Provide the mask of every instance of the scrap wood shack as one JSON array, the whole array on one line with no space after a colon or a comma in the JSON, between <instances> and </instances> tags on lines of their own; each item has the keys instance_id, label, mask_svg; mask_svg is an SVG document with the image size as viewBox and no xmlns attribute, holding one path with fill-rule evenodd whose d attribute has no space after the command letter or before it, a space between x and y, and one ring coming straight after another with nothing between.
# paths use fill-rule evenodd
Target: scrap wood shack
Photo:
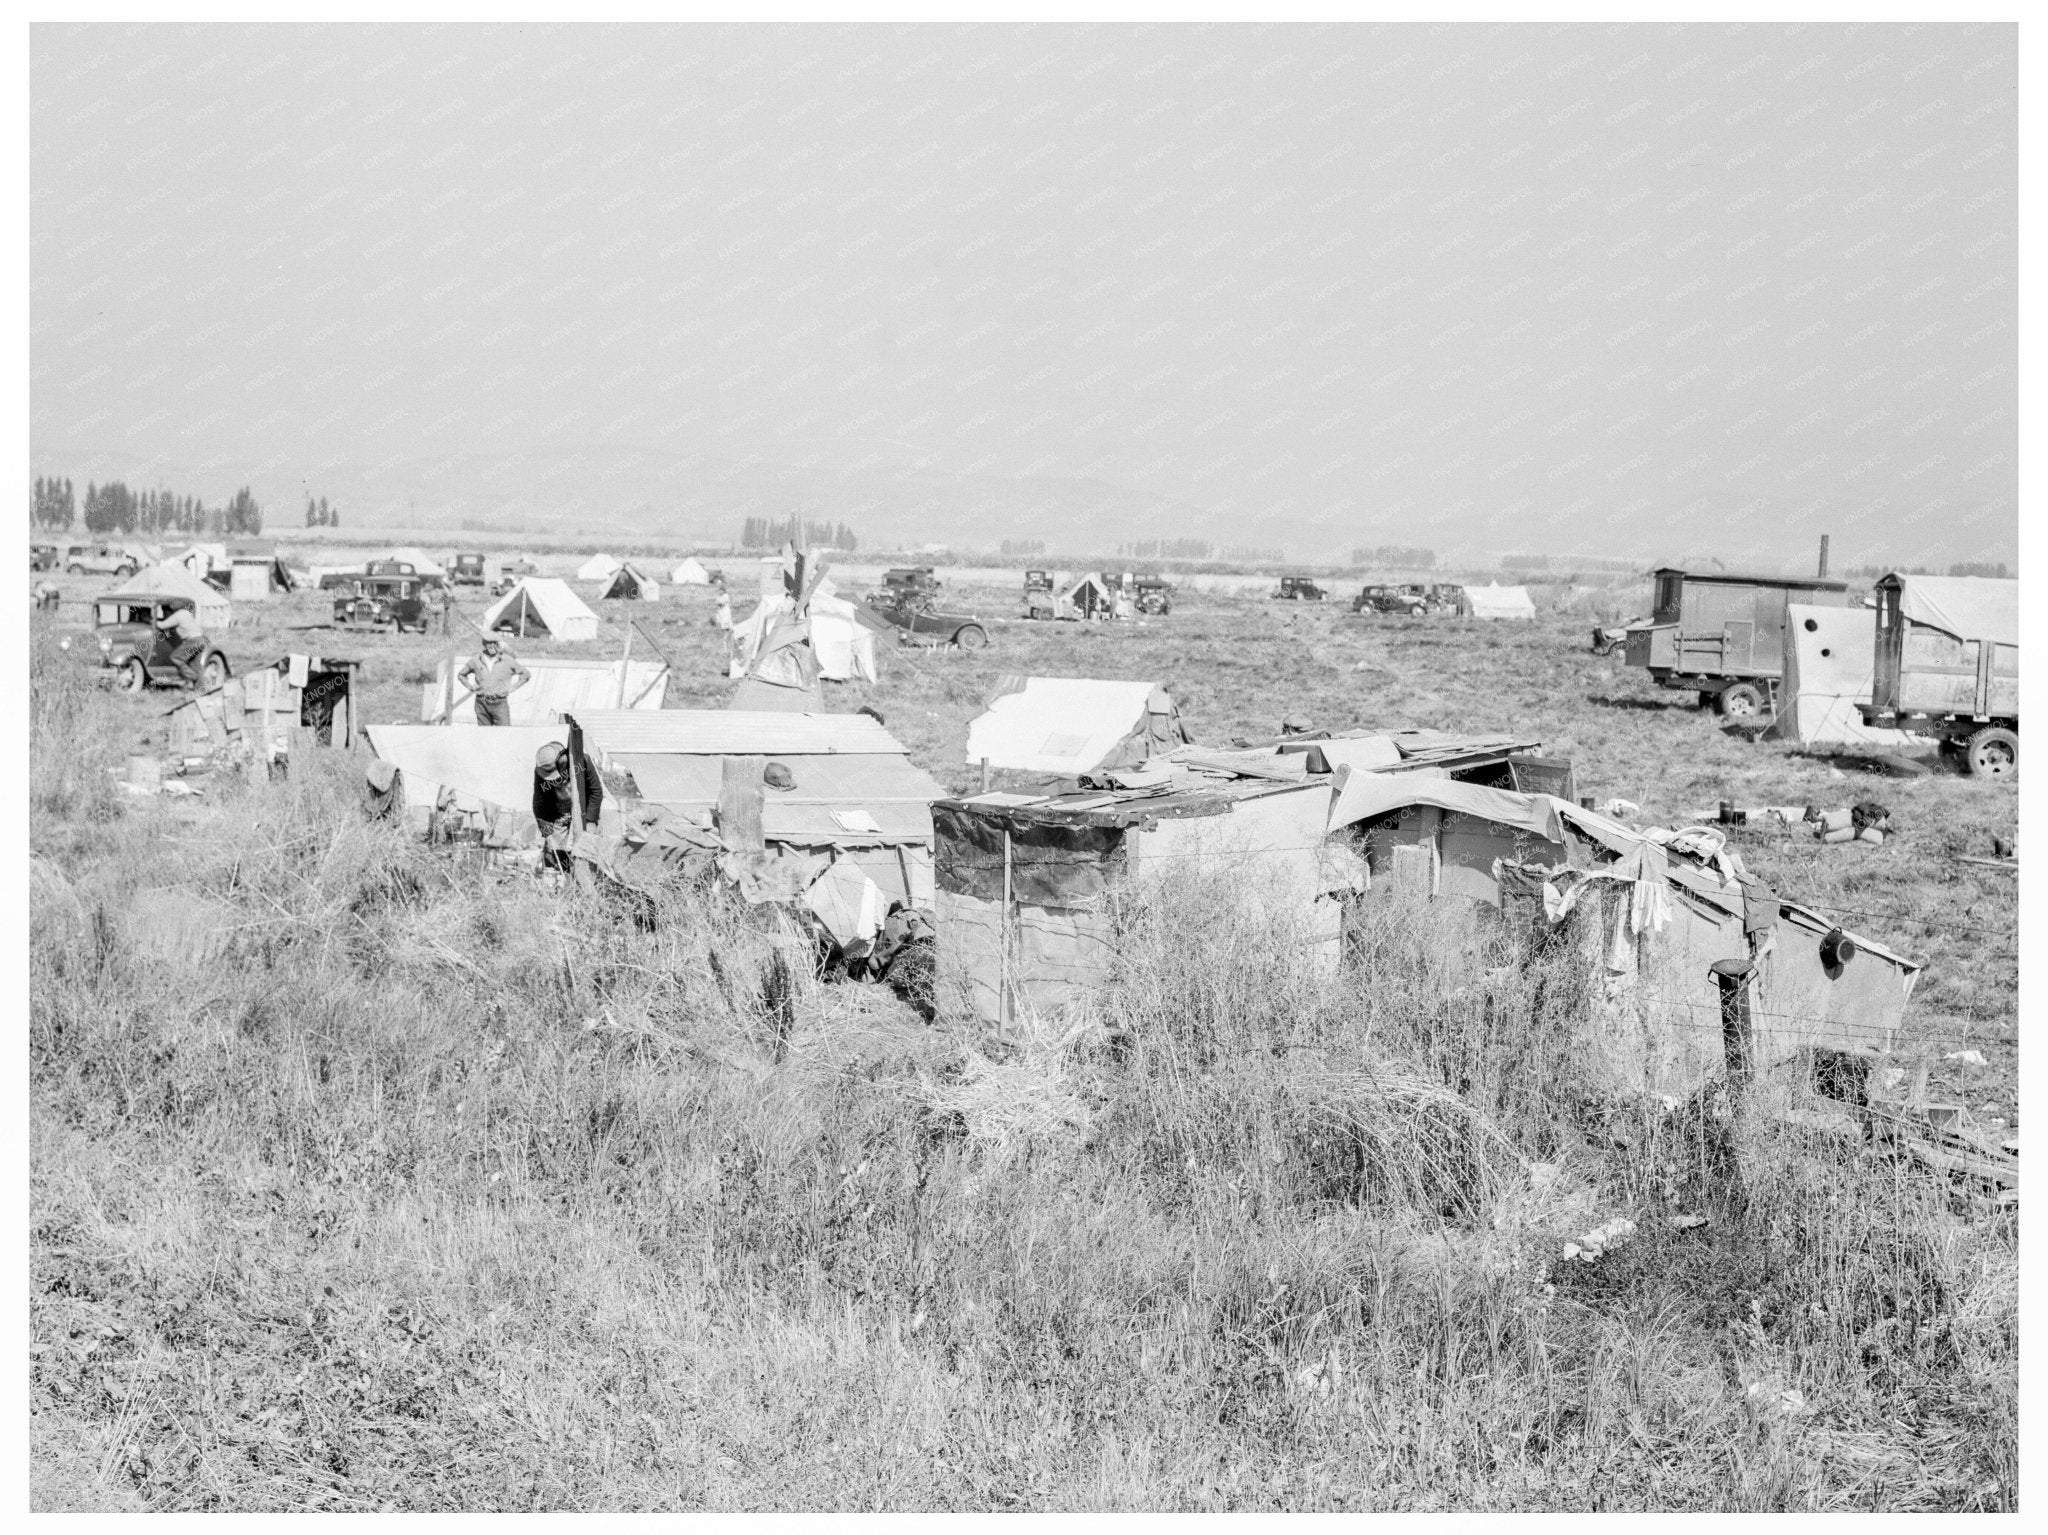
<instances>
[{"instance_id":1,"label":"scrap wood shack","mask_svg":"<svg viewBox=\"0 0 2048 1535\"><path fill-rule=\"evenodd\" d=\"M297 730L306 744L346 749L353 745L360 727L359 686L362 662L352 659L287 654L270 665L229 679L221 688L183 700L167 714L170 753L178 757L244 754L266 763L289 756Z\"/></svg>"},{"instance_id":2,"label":"scrap wood shack","mask_svg":"<svg viewBox=\"0 0 2048 1535\"><path fill-rule=\"evenodd\" d=\"M1922 965L1831 922L1824 912L1779 895L1744 870L1713 829L1635 828L1553 796L1413 775L1341 773L1331 809L1330 831L1348 840L1367 865L1373 892L1392 890L1419 899L1462 897L1482 927L1487 907L1536 954L1564 952L1585 986L1587 1046L1590 1063L1615 1091L1687 1094L1724 1069L1728 1054L1718 962L1747 966L1748 1063L1774 1066L1814 1047L1865 1053L1891 1047Z\"/></svg>"},{"instance_id":3,"label":"scrap wood shack","mask_svg":"<svg viewBox=\"0 0 2048 1535\"><path fill-rule=\"evenodd\" d=\"M749 901L806 905L842 951L858 952L897 905L929 910L933 902L933 804L945 788L910 762L907 751L872 715L728 710L595 711L576 716L603 770L630 780L636 803L625 810L626 855L699 868L716 867Z\"/></svg>"}]
</instances>

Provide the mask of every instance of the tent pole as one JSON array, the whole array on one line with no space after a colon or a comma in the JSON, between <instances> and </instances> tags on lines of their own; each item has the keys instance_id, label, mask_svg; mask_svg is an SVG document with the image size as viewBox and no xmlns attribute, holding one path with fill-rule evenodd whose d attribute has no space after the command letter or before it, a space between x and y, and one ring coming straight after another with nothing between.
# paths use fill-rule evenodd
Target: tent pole
<instances>
[{"instance_id":1,"label":"tent pole","mask_svg":"<svg viewBox=\"0 0 2048 1535\"><path fill-rule=\"evenodd\" d=\"M1000 927L999 1025L1006 1028L1010 1020L1010 924L1012 892L1012 847L1010 834L1006 824L1004 835L1003 892L1002 913Z\"/></svg>"},{"instance_id":2,"label":"tent pole","mask_svg":"<svg viewBox=\"0 0 2048 1535\"><path fill-rule=\"evenodd\" d=\"M989 790L991 783L991 770L989 758L983 757L980 762L980 790L985 793Z\"/></svg>"},{"instance_id":3,"label":"tent pole","mask_svg":"<svg viewBox=\"0 0 2048 1535\"><path fill-rule=\"evenodd\" d=\"M626 706L626 691L628 683L628 669L634 630L634 625L630 620L627 625L621 659L619 663L619 672L616 707L623 710Z\"/></svg>"}]
</instances>

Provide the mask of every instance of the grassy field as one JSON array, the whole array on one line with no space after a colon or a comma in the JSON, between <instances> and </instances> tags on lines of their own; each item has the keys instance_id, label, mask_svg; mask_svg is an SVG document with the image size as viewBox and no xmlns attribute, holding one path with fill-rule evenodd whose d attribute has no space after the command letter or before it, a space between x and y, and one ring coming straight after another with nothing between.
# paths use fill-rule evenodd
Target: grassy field
<instances>
[{"instance_id":1,"label":"grassy field","mask_svg":"<svg viewBox=\"0 0 2048 1535\"><path fill-rule=\"evenodd\" d=\"M1099 1011L1071 1031L994 1037L947 1011L926 1027L881 987L800 983L794 1031L781 1031L742 977L773 935L713 889L662 889L652 929L521 881L468 877L356 811L356 772L341 760L281 782L214 782L200 801L126 799L109 769L162 743L167 694L136 700L94 690L71 607L35 631L32 675L32 1496L42 1508L1476 1508L2009 1509L2017 1507L2016 1222L1958 1212L1940 1187L1883 1159L1680 1115L1647 1120L1577 1091L1571 1027L1542 971L1458 948L1425 908L1380 912L1353 967L1329 976L1300 964L1278 917L1250 919L1216 886L1175 888L1134 918L1124 968ZM830 708L872 704L925 767L965 789L965 725L1004 672L1153 679L1171 687L1199 740L1270 733L1287 713L1325 724L1519 731L1574 759L1583 793L1625 796L1667 824L1715 803L1887 803L1902 833L1878 848L1738 831L1744 859L1773 883L1926 963L1900 1056L1930 1061L1932 1090L2016 1126L2016 878L1956 861L2016 829L2014 789L1947 775L1886 779L1748 740L1585 647L1592 611L1512 627L1381 619L1204 593L1139 626L998 624L984 653L891 651L880 684L831 688ZM307 595L244 610L227 646L241 667L296 649L365 659L371 721L411 720L444 640L333 635ZM729 691L703 595L634 610L678 667L670 706L719 706ZM197 899L237 924L221 953L139 944L137 915ZM1562 1243L1617 1214L1639 1230L1595 1265L1561 1261ZM1016 612L1013 592L960 594L989 617Z\"/></svg>"}]
</instances>

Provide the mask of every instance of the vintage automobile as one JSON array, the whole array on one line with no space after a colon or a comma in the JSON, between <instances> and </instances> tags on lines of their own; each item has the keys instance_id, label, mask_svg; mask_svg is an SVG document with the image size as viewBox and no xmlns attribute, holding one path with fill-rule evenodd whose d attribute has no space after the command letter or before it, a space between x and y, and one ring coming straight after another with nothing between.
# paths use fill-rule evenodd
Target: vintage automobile
<instances>
[{"instance_id":1,"label":"vintage automobile","mask_svg":"<svg viewBox=\"0 0 2048 1535\"><path fill-rule=\"evenodd\" d=\"M1329 593L1311 578L1297 575L1281 576L1279 586L1274 595L1275 600L1315 601L1319 602L1327 600Z\"/></svg>"},{"instance_id":2,"label":"vintage automobile","mask_svg":"<svg viewBox=\"0 0 2048 1535\"><path fill-rule=\"evenodd\" d=\"M1892 573L1877 582L1871 701L1858 707L1868 725L1905 730L1938 741L1941 752L1972 775L1993 778L2017 777L2019 753L2019 602L2018 581L1963 577L1929 577Z\"/></svg>"},{"instance_id":3,"label":"vintage automobile","mask_svg":"<svg viewBox=\"0 0 2048 1535\"><path fill-rule=\"evenodd\" d=\"M1053 572L1041 569L1027 569L1024 574L1024 593L1025 617L1035 619L1049 619L1054 617L1056 599Z\"/></svg>"},{"instance_id":4,"label":"vintage automobile","mask_svg":"<svg viewBox=\"0 0 2048 1535\"><path fill-rule=\"evenodd\" d=\"M904 632L899 638L903 642L935 645L950 644L966 650L984 648L990 640L985 626L977 616L940 613L933 609L931 591L911 588L886 589L867 594L866 603L874 615Z\"/></svg>"},{"instance_id":5,"label":"vintage automobile","mask_svg":"<svg viewBox=\"0 0 2048 1535\"><path fill-rule=\"evenodd\" d=\"M176 609L192 610L195 605L190 598L178 596L100 598L93 607L101 682L137 694L149 687L188 688L192 686L170 659L175 646L169 636L153 626ZM222 686L233 673L225 654L210 643L198 659L198 687L205 692Z\"/></svg>"},{"instance_id":6,"label":"vintage automobile","mask_svg":"<svg viewBox=\"0 0 2048 1535\"><path fill-rule=\"evenodd\" d=\"M487 576L485 556L481 553L456 553L449 574L450 585L475 586L486 586Z\"/></svg>"},{"instance_id":7,"label":"vintage automobile","mask_svg":"<svg viewBox=\"0 0 2048 1535\"><path fill-rule=\"evenodd\" d=\"M143 560L135 551L120 545L75 545L65 554L64 569L70 574L107 574L123 577L133 574L142 568Z\"/></svg>"},{"instance_id":8,"label":"vintage automobile","mask_svg":"<svg viewBox=\"0 0 2048 1535\"><path fill-rule=\"evenodd\" d=\"M446 588L448 579L439 571L419 571L410 561L390 560L370 561L365 568L366 575L373 577L407 577L418 581L423 589Z\"/></svg>"},{"instance_id":9,"label":"vintage automobile","mask_svg":"<svg viewBox=\"0 0 2048 1535\"><path fill-rule=\"evenodd\" d=\"M1353 612L1421 616L1455 616L1463 610L1462 589L1451 584L1389 583L1366 585L1352 604Z\"/></svg>"},{"instance_id":10,"label":"vintage automobile","mask_svg":"<svg viewBox=\"0 0 2048 1535\"><path fill-rule=\"evenodd\" d=\"M57 546L48 544L32 544L30 572L44 572L56 570L58 564L59 553Z\"/></svg>"},{"instance_id":11,"label":"vintage automobile","mask_svg":"<svg viewBox=\"0 0 2048 1535\"><path fill-rule=\"evenodd\" d=\"M336 598L332 620L337 627L390 629L401 633L410 630L426 634L431 616L439 610L439 589L430 587L417 575L368 574L354 579L352 591Z\"/></svg>"},{"instance_id":12,"label":"vintage automobile","mask_svg":"<svg viewBox=\"0 0 2048 1535\"><path fill-rule=\"evenodd\" d=\"M1133 600L1136 611L1142 614L1164 616L1171 613L1172 583L1157 575L1138 576L1133 584Z\"/></svg>"}]
</instances>

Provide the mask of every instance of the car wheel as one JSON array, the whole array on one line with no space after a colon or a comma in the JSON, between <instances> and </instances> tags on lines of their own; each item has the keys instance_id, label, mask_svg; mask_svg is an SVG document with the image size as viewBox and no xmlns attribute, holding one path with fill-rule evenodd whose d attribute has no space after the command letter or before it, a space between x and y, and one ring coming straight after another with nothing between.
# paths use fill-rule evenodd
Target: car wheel
<instances>
[{"instance_id":1,"label":"car wheel","mask_svg":"<svg viewBox=\"0 0 2048 1535\"><path fill-rule=\"evenodd\" d=\"M123 665L118 676L118 686L124 692L139 694L145 690L147 683L147 673L143 662L138 658L131 657Z\"/></svg>"},{"instance_id":2,"label":"car wheel","mask_svg":"<svg viewBox=\"0 0 2048 1535\"><path fill-rule=\"evenodd\" d=\"M124 579L135 574L137 567L131 564L124 564L116 567L113 573L117 578Z\"/></svg>"},{"instance_id":3,"label":"car wheel","mask_svg":"<svg viewBox=\"0 0 2048 1535\"><path fill-rule=\"evenodd\" d=\"M217 651L207 657L201 669L200 678L201 689L208 692L215 691L221 688L229 678L230 669L225 657Z\"/></svg>"},{"instance_id":4,"label":"car wheel","mask_svg":"<svg viewBox=\"0 0 2048 1535\"><path fill-rule=\"evenodd\" d=\"M1977 732L1968 739L1964 755L1965 766L1971 775L1994 778L2014 777L2017 773L2018 739L2016 732L1993 726Z\"/></svg>"},{"instance_id":5,"label":"car wheel","mask_svg":"<svg viewBox=\"0 0 2048 1535\"><path fill-rule=\"evenodd\" d=\"M66 567L66 573L75 576L80 575L84 573L83 566L77 562L73 562Z\"/></svg>"},{"instance_id":6,"label":"car wheel","mask_svg":"<svg viewBox=\"0 0 2048 1535\"><path fill-rule=\"evenodd\" d=\"M1424 608L1419 606L1411 606L1407 611L1407 616L1414 618L1419 618L1424 616Z\"/></svg>"},{"instance_id":7,"label":"car wheel","mask_svg":"<svg viewBox=\"0 0 2048 1535\"><path fill-rule=\"evenodd\" d=\"M987 632L977 625L967 625L958 630L954 637L955 644L964 650L977 650L986 646L988 642Z\"/></svg>"},{"instance_id":8,"label":"car wheel","mask_svg":"<svg viewBox=\"0 0 2048 1535\"><path fill-rule=\"evenodd\" d=\"M1749 683L1737 683L1721 691L1716 706L1723 717L1737 723L1753 721L1764 712L1764 699L1759 689Z\"/></svg>"}]
</instances>

